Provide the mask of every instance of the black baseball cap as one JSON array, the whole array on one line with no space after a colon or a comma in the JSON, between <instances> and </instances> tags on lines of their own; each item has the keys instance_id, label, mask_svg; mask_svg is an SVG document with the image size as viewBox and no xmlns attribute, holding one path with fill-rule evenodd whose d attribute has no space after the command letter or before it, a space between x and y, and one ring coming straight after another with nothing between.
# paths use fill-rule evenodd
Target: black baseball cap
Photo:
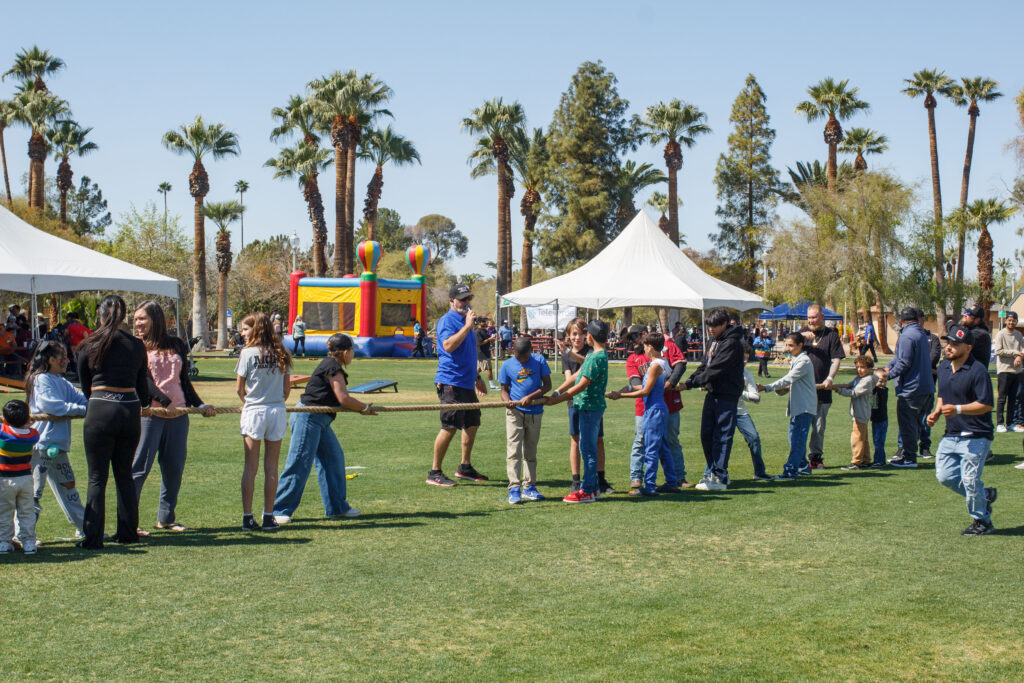
<instances>
[{"instance_id":1,"label":"black baseball cap","mask_svg":"<svg viewBox=\"0 0 1024 683\"><path fill-rule=\"evenodd\" d=\"M626 338L633 340L638 340L644 335L646 331L644 327L640 325L631 325L627 330L625 334Z\"/></svg>"},{"instance_id":2,"label":"black baseball cap","mask_svg":"<svg viewBox=\"0 0 1024 683\"><path fill-rule=\"evenodd\" d=\"M969 308L965 308L963 311L963 315L971 316L977 319L981 319L984 318L984 309L980 306L976 305L976 306Z\"/></svg>"},{"instance_id":3,"label":"black baseball cap","mask_svg":"<svg viewBox=\"0 0 1024 683\"><path fill-rule=\"evenodd\" d=\"M449 299L466 300L473 298L473 295L469 287L463 284L459 284L451 287L449 291Z\"/></svg>"},{"instance_id":4,"label":"black baseball cap","mask_svg":"<svg viewBox=\"0 0 1024 683\"><path fill-rule=\"evenodd\" d=\"M609 325L603 321L595 319L589 322L587 326L587 330L596 341L603 344L603 343L607 342L609 331Z\"/></svg>"},{"instance_id":5,"label":"black baseball cap","mask_svg":"<svg viewBox=\"0 0 1024 683\"><path fill-rule=\"evenodd\" d=\"M972 345L974 340L972 332L967 328L957 325L953 325L949 330L947 334L941 337L942 340L947 340L956 343Z\"/></svg>"},{"instance_id":6,"label":"black baseball cap","mask_svg":"<svg viewBox=\"0 0 1024 683\"><path fill-rule=\"evenodd\" d=\"M908 306L901 310L900 315L900 320L903 322L917 321L921 317L917 308Z\"/></svg>"}]
</instances>

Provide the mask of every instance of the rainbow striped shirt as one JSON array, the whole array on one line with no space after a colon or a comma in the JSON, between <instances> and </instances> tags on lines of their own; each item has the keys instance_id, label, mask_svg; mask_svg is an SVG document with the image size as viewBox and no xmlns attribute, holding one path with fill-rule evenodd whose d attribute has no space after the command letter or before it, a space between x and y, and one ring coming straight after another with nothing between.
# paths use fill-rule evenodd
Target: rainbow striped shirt
<instances>
[{"instance_id":1,"label":"rainbow striped shirt","mask_svg":"<svg viewBox=\"0 0 1024 683\"><path fill-rule=\"evenodd\" d=\"M0 476L5 477L31 476L31 459L33 447L39 440L39 432L32 428L16 429L4 422L0 426Z\"/></svg>"}]
</instances>

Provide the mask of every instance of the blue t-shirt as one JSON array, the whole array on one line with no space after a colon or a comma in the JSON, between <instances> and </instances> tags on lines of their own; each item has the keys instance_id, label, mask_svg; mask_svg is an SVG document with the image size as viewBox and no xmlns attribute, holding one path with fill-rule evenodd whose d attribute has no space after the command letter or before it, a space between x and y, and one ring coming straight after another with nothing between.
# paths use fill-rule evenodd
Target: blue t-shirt
<instances>
[{"instance_id":1,"label":"blue t-shirt","mask_svg":"<svg viewBox=\"0 0 1024 683\"><path fill-rule=\"evenodd\" d=\"M504 341L510 341L512 337L512 332L510 328L504 325L499 328L500 339Z\"/></svg>"},{"instance_id":2,"label":"blue t-shirt","mask_svg":"<svg viewBox=\"0 0 1024 683\"><path fill-rule=\"evenodd\" d=\"M550 368L545 358L538 354L532 354L524 365L514 356L507 359L502 365L499 372L499 384L508 385L510 398L514 401L519 400L540 389L542 385L542 378L551 374ZM517 409L527 414L541 414L544 406L538 405L532 405L527 407L517 407Z\"/></svg>"},{"instance_id":3,"label":"blue t-shirt","mask_svg":"<svg viewBox=\"0 0 1024 683\"><path fill-rule=\"evenodd\" d=\"M476 336L471 329L459 347L450 353L444 349L443 342L460 331L465 324L465 317L450 309L437 323L437 343L438 367L435 377L435 383L453 386L470 390L474 389L477 375L477 357Z\"/></svg>"}]
</instances>

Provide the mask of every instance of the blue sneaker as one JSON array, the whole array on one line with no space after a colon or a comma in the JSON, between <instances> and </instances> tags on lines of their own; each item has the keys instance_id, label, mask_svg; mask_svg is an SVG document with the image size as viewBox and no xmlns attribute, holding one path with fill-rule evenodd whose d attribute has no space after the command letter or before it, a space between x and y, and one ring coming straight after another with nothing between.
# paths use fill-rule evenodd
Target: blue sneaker
<instances>
[{"instance_id":1,"label":"blue sneaker","mask_svg":"<svg viewBox=\"0 0 1024 683\"><path fill-rule=\"evenodd\" d=\"M812 467L806 463L799 468L798 467L797 474L808 476L812 474Z\"/></svg>"},{"instance_id":2,"label":"blue sneaker","mask_svg":"<svg viewBox=\"0 0 1024 683\"><path fill-rule=\"evenodd\" d=\"M518 504L522 502L520 487L512 487L509 489L508 500L508 504Z\"/></svg>"},{"instance_id":3,"label":"blue sneaker","mask_svg":"<svg viewBox=\"0 0 1024 683\"><path fill-rule=\"evenodd\" d=\"M774 477L772 481L795 481L798 479L798 475L795 473L791 473L783 472L783 473Z\"/></svg>"},{"instance_id":4,"label":"blue sneaker","mask_svg":"<svg viewBox=\"0 0 1024 683\"><path fill-rule=\"evenodd\" d=\"M522 498L529 501L539 501L544 499L543 495L539 493L535 486L531 485L524 488L522 492Z\"/></svg>"}]
</instances>

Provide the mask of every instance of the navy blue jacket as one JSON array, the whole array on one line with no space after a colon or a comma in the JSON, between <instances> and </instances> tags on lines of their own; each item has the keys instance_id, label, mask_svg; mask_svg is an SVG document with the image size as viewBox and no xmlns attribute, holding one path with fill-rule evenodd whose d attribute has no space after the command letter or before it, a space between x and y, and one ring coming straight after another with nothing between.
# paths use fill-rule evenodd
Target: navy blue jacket
<instances>
[{"instance_id":1,"label":"navy blue jacket","mask_svg":"<svg viewBox=\"0 0 1024 683\"><path fill-rule=\"evenodd\" d=\"M895 378L895 392L898 397L906 398L924 395L934 394L935 386L932 370L928 336L916 321L905 324L897 341L894 358L886 368L889 378Z\"/></svg>"}]
</instances>

